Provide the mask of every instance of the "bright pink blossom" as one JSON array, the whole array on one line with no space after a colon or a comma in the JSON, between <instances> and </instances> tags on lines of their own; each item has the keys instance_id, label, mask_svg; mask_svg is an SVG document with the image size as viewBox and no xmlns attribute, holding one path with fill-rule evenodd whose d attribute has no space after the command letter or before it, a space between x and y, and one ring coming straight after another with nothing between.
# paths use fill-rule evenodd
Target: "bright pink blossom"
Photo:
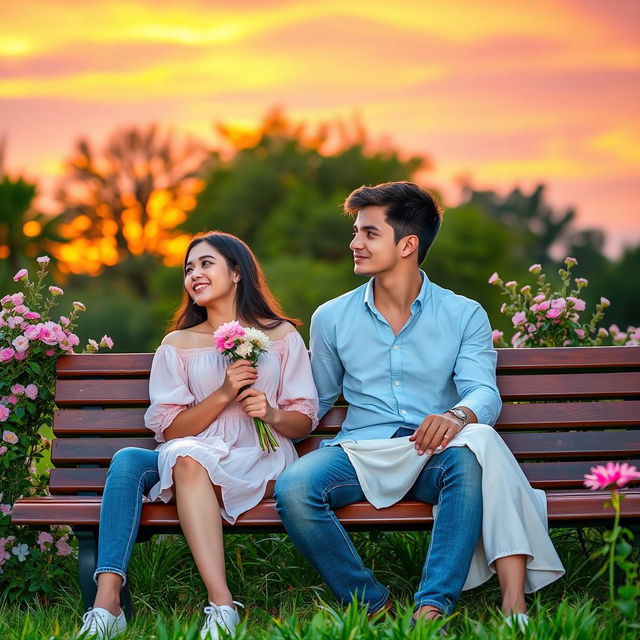
<instances>
[{"instance_id":1,"label":"bright pink blossom","mask_svg":"<svg viewBox=\"0 0 640 640\"><path fill-rule=\"evenodd\" d=\"M53 543L53 539L52 535L48 532L43 531L39 533L37 543L39 546L41 551L45 551L47 547L45 545Z\"/></svg>"},{"instance_id":2,"label":"bright pink blossom","mask_svg":"<svg viewBox=\"0 0 640 640\"><path fill-rule=\"evenodd\" d=\"M515 313L512 318L512 322L514 326L518 326L522 324L526 321L526 314L524 311L520 311L516 313Z\"/></svg>"},{"instance_id":3,"label":"bright pink blossom","mask_svg":"<svg viewBox=\"0 0 640 640\"><path fill-rule=\"evenodd\" d=\"M22 268L24 269L20 269L13 277L13 280L16 282L20 281L26 278L28 278L28 273L27 269Z\"/></svg>"},{"instance_id":4,"label":"bright pink blossom","mask_svg":"<svg viewBox=\"0 0 640 640\"><path fill-rule=\"evenodd\" d=\"M37 325L28 325L24 330L24 334L30 341L37 340L40 334L40 327Z\"/></svg>"},{"instance_id":5,"label":"bright pink blossom","mask_svg":"<svg viewBox=\"0 0 640 640\"><path fill-rule=\"evenodd\" d=\"M562 309L558 308L550 308L546 313L546 318L551 319L555 321L559 321L559 317L560 317L563 311Z\"/></svg>"},{"instance_id":6,"label":"bright pink blossom","mask_svg":"<svg viewBox=\"0 0 640 640\"><path fill-rule=\"evenodd\" d=\"M492 333L492 341L495 343L500 341L503 337L503 332L498 330L493 330Z\"/></svg>"},{"instance_id":7,"label":"bright pink blossom","mask_svg":"<svg viewBox=\"0 0 640 640\"><path fill-rule=\"evenodd\" d=\"M597 490L611 488L621 488L625 486L630 482L636 480L640 480L640 473L634 466L624 462L620 463L608 462L606 466L600 465L590 468L591 474L585 474L584 479L585 486L593 490Z\"/></svg>"},{"instance_id":8,"label":"bright pink blossom","mask_svg":"<svg viewBox=\"0 0 640 640\"><path fill-rule=\"evenodd\" d=\"M496 282L500 281L500 278L497 272L494 272L490 277L488 280L488 283L491 284L498 283Z\"/></svg>"},{"instance_id":9,"label":"bright pink blossom","mask_svg":"<svg viewBox=\"0 0 640 640\"><path fill-rule=\"evenodd\" d=\"M26 350L24 351L18 351L16 352L14 357L16 361L22 361L26 359L27 355L27 351Z\"/></svg>"},{"instance_id":10,"label":"bright pink blossom","mask_svg":"<svg viewBox=\"0 0 640 640\"><path fill-rule=\"evenodd\" d=\"M568 298L567 296L567 301L571 302L572 306L575 311L582 311L585 309L586 305L585 301L579 298L577 298L573 296L569 296Z\"/></svg>"},{"instance_id":11,"label":"bright pink blossom","mask_svg":"<svg viewBox=\"0 0 640 640\"><path fill-rule=\"evenodd\" d=\"M222 325L213 334L216 348L220 351L224 351L233 348L236 339L245 335L245 331L237 321L233 321Z\"/></svg>"},{"instance_id":12,"label":"bright pink blossom","mask_svg":"<svg viewBox=\"0 0 640 640\"><path fill-rule=\"evenodd\" d=\"M22 292L18 292L10 296L11 301L14 306L18 306L24 303L24 295Z\"/></svg>"},{"instance_id":13,"label":"bright pink blossom","mask_svg":"<svg viewBox=\"0 0 640 640\"><path fill-rule=\"evenodd\" d=\"M22 395L25 393L25 389L24 385L17 383L12 386L11 387L11 392L16 395Z\"/></svg>"},{"instance_id":14,"label":"bright pink blossom","mask_svg":"<svg viewBox=\"0 0 640 640\"><path fill-rule=\"evenodd\" d=\"M11 505L7 504L0 504L0 512L5 515L10 515L12 510Z\"/></svg>"},{"instance_id":15,"label":"bright pink blossom","mask_svg":"<svg viewBox=\"0 0 640 640\"><path fill-rule=\"evenodd\" d=\"M29 311L24 314L24 318L31 320L36 320L40 319L40 314L37 312L31 311Z\"/></svg>"},{"instance_id":16,"label":"bright pink blossom","mask_svg":"<svg viewBox=\"0 0 640 640\"><path fill-rule=\"evenodd\" d=\"M10 414L9 408L2 404L0 404L0 422L3 422L7 420ZM11 437L11 436L15 437L14 433L9 431L5 431L3 435L3 441L13 443L12 441L8 440L5 436Z\"/></svg>"},{"instance_id":17,"label":"bright pink blossom","mask_svg":"<svg viewBox=\"0 0 640 640\"><path fill-rule=\"evenodd\" d=\"M23 304L19 304L21 305L18 305L12 310L14 314L22 315L29 311L28 307L27 307Z\"/></svg>"},{"instance_id":18,"label":"bright pink blossom","mask_svg":"<svg viewBox=\"0 0 640 640\"><path fill-rule=\"evenodd\" d=\"M38 393L38 388L35 384L31 383L33 384L28 384L25 389L25 394L29 399L33 400L37 397Z\"/></svg>"},{"instance_id":19,"label":"bright pink blossom","mask_svg":"<svg viewBox=\"0 0 640 640\"><path fill-rule=\"evenodd\" d=\"M55 355L55 350L51 349L49 349L45 351L45 355L50 357Z\"/></svg>"},{"instance_id":20,"label":"bright pink blossom","mask_svg":"<svg viewBox=\"0 0 640 640\"><path fill-rule=\"evenodd\" d=\"M109 336L105 335L101 338L100 345L101 347L106 348L104 347L111 349L113 346L113 341Z\"/></svg>"},{"instance_id":21,"label":"bright pink blossom","mask_svg":"<svg viewBox=\"0 0 640 640\"><path fill-rule=\"evenodd\" d=\"M0 362L9 362L13 357L15 353L14 349L10 348L5 348L1 350L0 351Z\"/></svg>"},{"instance_id":22,"label":"bright pink blossom","mask_svg":"<svg viewBox=\"0 0 640 640\"><path fill-rule=\"evenodd\" d=\"M584 339L585 335L585 331L581 329L575 329L576 336L580 339Z\"/></svg>"},{"instance_id":23,"label":"bright pink blossom","mask_svg":"<svg viewBox=\"0 0 640 640\"><path fill-rule=\"evenodd\" d=\"M565 298L558 298L551 301L551 308L554 309L558 309L562 310L566 308L567 304Z\"/></svg>"}]
</instances>

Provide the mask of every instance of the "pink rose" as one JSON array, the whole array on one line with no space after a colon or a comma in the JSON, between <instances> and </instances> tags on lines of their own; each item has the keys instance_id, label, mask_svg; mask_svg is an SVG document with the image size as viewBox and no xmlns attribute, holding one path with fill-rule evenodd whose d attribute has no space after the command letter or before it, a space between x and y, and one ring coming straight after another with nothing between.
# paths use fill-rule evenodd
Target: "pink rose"
<instances>
[{"instance_id":1,"label":"pink rose","mask_svg":"<svg viewBox=\"0 0 640 640\"><path fill-rule=\"evenodd\" d=\"M24 330L24 335L30 340L37 340L40 333L40 328L36 325L28 325Z\"/></svg>"},{"instance_id":2,"label":"pink rose","mask_svg":"<svg viewBox=\"0 0 640 640\"><path fill-rule=\"evenodd\" d=\"M11 300L11 295L8 294L0 298L0 304L4 306L5 304Z\"/></svg>"},{"instance_id":3,"label":"pink rose","mask_svg":"<svg viewBox=\"0 0 640 640\"><path fill-rule=\"evenodd\" d=\"M17 305L13 310L13 313L17 314L22 315L29 311L28 307L27 307L23 304L19 304L21 305Z\"/></svg>"},{"instance_id":4,"label":"pink rose","mask_svg":"<svg viewBox=\"0 0 640 640\"><path fill-rule=\"evenodd\" d=\"M0 362L9 362L13 357L15 353L14 349L10 348L5 348L1 350L0 351Z\"/></svg>"},{"instance_id":5,"label":"pink rose","mask_svg":"<svg viewBox=\"0 0 640 640\"><path fill-rule=\"evenodd\" d=\"M23 395L25 392L25 387L21 384L14 384L11 388L11 392L16 395Z\"/></svg>"},{"instance_id":6,"label":"pink rose","mask_svg":"<svg viewBox=\"0 0 640 640\"><path fill-rule=\"evenodd\" d=\"M40 327L39 340L45 344L51 346L57 344L57 340L54 331L49 327L43 325Z\"/></svg>"},{"instance_id":7,"label":"pink rose","mask_svg":"<svg viewBox=\"0 0 640 640\"><path fill-rule=\"evenodd\" d=\"M49 349L45 351L45 355L50 357L55 355L55 350L51 349Z\"/></svg>"},{"instance_id":8,"label":"pink rose","mask_svg":"<svg viewBox=\"0 0 640 640\"><path fill-rule=\"evenodd\" d=\"M16 361L22 361L26 359L27 355L27 351L23 351L21 352L17 351L14 357Z\"/></svg>"},{"instance_id":9,"label":"pink rose","mask_svg":"<svg viewBox=\"0 0 640 640\"><path fill-rule=\"evenodd\" d=\"M503 332L498 330L493 330L492 333L492 341L495 343L499 342L503 337Z\"/></svg>"},{"instance_id":10,"label":"pink rose","mask_svg":"<svg viewBox=\"0 0 640 640\"><path fill-rule=\"evenodd\" d=\"M548 300L544 300L538 304L537 307L537 311L547 311L551 306L551 302Z\"/></svg>"},{"instance_id":11,"label":"pink rose","mask_svg":"<svg viewBox=\"0 0 640 640\"><path fill-rule=\"evenodd\" d=\"M538 303L540 303L545 300L545 295L544 293L540 293L533 298L533 302Z\"/></svg>"},{"instance_id":12,"label":"pink rose","mask_svg":"<svg viewBox=\"0 0 640 640\"><path fill-rule=\"evenodd\" d=\"M559 321L559 318L562 313L563 310L559 308L550 308L546 313L546 318L551 319L555 321Z\"/></svg>"},{"instance_id":13,"label":"pink rose","mask_svg":"<svg viewBox=\"0 0 640 640\"><path fill-rule=\"evenodd\" d=\"M0 404L0 422L3 422L7 420L10 414L10 412L9 408L2 404ZM3 437L4 441L6 442L10 442L10 441L6 439L5 435L8 434L12 434L12 432L6 431L5 430ZM15 436L15 434L12 435Z\"/></svg>"},{"instance_id":14,"label":"pink rose","mask_svg":"<svg viewBox=\"0 0 640 640\"><path fill-rule=\"evenodd\" d=\"M113 341L109 336L105 335L101 338L100 345L100 346L104 348L105 347L111 349L112 349L113 345Z\"/></svg>"},{"instance_id":15,"label":"pink rose","mask_svg":"<svg viewBox=\"0 0 640 640\"><path fill-rule=\"evenodd\" d=\"M12 394L7 397L6 396L6 403L14 405L18 403L19 399L16 395ZM1 401L4 402L5 398Z\"/></svg>"},{"instance_id":16,"label":"pink rose","mask_svg":"<svg viewBox=\"0 0 640 640\"><path fill-rule=\"evenodd\" d=\"M37 543L39 546L41 551L45 551L46 549L45 545L53 543L53 539L52 535L48 532L43 531L39 533Z\"/></svg>"},{"instance_id":17,"label":"pink rose","mask_svg":"<svg viewBox=\"0 0 640 640\"><path fill-rule=\"evenodd\" d=\"M19 335L11 342L15 348L17 353L24 352L28 349L29 345L29 339L23 335Z\"/></svg>"},{"instance_id":18,"label":"pink rose","mask_svg":"<svg viewBox=\"0 0 640 640\"><path fill-rule=\"evenodd\" d=\"M2 437L3 441L12 444L16 444L19 440L17 436L13 431L5 430ZM0 405L0 409L4 406ZM4 421L1 417L0 421ZM7 411L8 413L8 408Z\"/></svg>"},{"instance_id":19,"label":"pink rose","mask_svg":"<svg viewBox=\"0 0 640 640\"><path fill-rule=\"evenodd\" d=\"M29 311L24 314L24 317L30 320L36 320L40 319L40 314L36 312L30 311Z\"/></svg>"},{"instance_id":20,"label":"pink rose","mask_svg":"<svg viewBox=\"0 0 640 640\"><path fill-rule=\"evenodd\" d=\"M70 321L68 317L64 316L60 316L60 324L63 326L67 327L70 323Z\"/></svg>"},{"instance_id":21,"label":"pink rose","mask_svg":"<svg viewBox=\"0 0 640 640\"><path fill-rule=\"evenodd\" d=\"M33 384L28 384L25 389L25 395L32 400L33 400L37 397L38 393L38 388L35 384L31 383Z\"/></svg>"},{"instance_id":22,"label":"pink rose","mask_svg":"<svg viewBox=\"0 0 640 640\"><path fill-rule=\"evenodd\" d=\"M575 329L575 332L578 338L582 340L585 336L585 334L584 330L580 329Z\"/></svg>"},{"instance_id":23,"label":"pink rose","mask_svg":"<svg viewBox=\"0 0 640 640\"><path fill-rule=\"evenodd\" d=\"M22 292L18 292L10 296L11 301L14 306L18 306L24 303L24 295Z\"/></svg>"},{"instance_id":24,"label":"pink rose","mask_svg":"<svg viewBox=\"0 0 640 640\"><path fill-rule=\"evenodd\" d=\"M559 298L551 301L551 308L554 309L558 309L562 310L566 308L567 304L566 305L566 300L563 298Z\"/></svg>"},{"instance_id":25,"label":"pink rose","mask_svg":"<svg viewBox=\"0 0 640 640\"><path fill-rule=\"evenodd\" d=\"M24 279L28 278L28 273L27 269L22 268L24 269L20 269L13 277L13 280L16 282L20 281Z\"/></svg>"},{"instance_id":26,"label":"pink rose","mask_svg":"<svg viewBox=\"0 0 640 640\"><path fill-rule=\"evenodd\" d=\"M522 311L515 313L512 318L512 322L514 326L518 326L522 324L526 321L526 313Z\"/></svg>"},{"instance_id":27,"label":"pink rose","mask_svg":"<svg viewBox=\"0 0 640 640\"><path fill-rule=\"evenodd\" d=\"M71 554L72 550L66 541L60 538L55 544L57 551L57 555L61 556L65 556Z\"/></svg>"}]
</instances>

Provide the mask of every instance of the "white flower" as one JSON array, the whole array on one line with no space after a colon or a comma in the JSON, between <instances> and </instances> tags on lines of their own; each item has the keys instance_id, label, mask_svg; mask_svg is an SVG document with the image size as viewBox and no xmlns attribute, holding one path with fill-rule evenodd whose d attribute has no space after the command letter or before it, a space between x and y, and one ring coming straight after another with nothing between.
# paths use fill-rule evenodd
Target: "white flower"
<instances>
[{"instance_id":1,"label":"white flower","mask_svg":"<svg viewBox=\"0 0 640 640\"><path fill-rule=\"evenodd\" d=\"M246 358L250 355L253 350L253 344L248 340L243 340L236 346L235 352L238 356L242 358Z\"/></svg>"},{"instance_id":2,"label":"white flower","mask_svg":"<svg viewBox=\"0 0 640 640\"><path fill-rule=\"evenodd\" d=\"M12 553L17 556L19 561L22 562L26 560L26 556L30 554L29 553L28 546L23 543L17 545L12 548Z\"/></svg>"},{"instance_id":3,"label":"white flower","mask_svg":"<svg viewBox=\"0 0 640 640\"><path fill-rule=\"evenodd\" d=\"M265 351L269 349L271 345L271 341L267 335L258 329L254 328L246 328L245 333L244 340L250 341L257 346L260 350Z\"/></svg>"}]
</instances>

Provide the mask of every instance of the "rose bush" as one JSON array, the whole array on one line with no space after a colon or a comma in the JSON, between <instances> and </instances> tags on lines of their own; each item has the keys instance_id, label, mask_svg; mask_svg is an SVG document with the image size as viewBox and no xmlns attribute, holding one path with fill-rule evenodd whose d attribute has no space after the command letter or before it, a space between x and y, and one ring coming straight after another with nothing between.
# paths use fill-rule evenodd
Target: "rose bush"
<instances>
[{"instance_id":1,"label":"rose bush","mask_svg":"<svg viewBox=\"0 0 640 640\"><path fill-rule=\"evenodd\" d=\"M576 258L568 257L563 261L566 266L558 271L562 284L559 291L553 291L539 263L530 266L529 271L536 279L534 287L528 284L521 286L515 281L504 282L497 273L492 274L488 281L492 285L500 287L509 300L501 305L501 313L510 317L514 331L510 339L510 346L518 347L596 346L606 344L634 346L640 346L640 328L630 326L623 332L614 324L607 329L599 326L604 316L604 310L611 305L608 299L602 297L588 320L582 317L587 305L580 296L581 292L588 284L588 279L580 277L571 279L571 271L577 264ZM509 346L502 331L493 330L493 342L500 347Z\"/></svg>"},{"instance_id":2,"label":"rose bush","mask_svg":"<svg viewBox=\"0 0 640 640\"><path fill-rule=\"evenodd\" d=\"M51 442L41 434L50 432L53 417L56 362L61 355L73 353L80 341L74 331L79 313L86 309L81 302L74 302L70 313L53 321L53 311L64 292L59 286L46 286L49 257L37 257L38 269L33 280L26 269L20 269L13 278L24 289L0 298L0 503L0 599L8 597L13 601L24 600L37 594L46 596L54 587L55 579L65 574L65 557L73 553L69 541L69 531L64 528L52 528L48 531L38 531L28 528L12 526L10 521L13 504L19 497L47 493L48 470L41 468L46 451ZM111 347L113 343L107 335L99 343L91 340L85 348L86 352L96 351L100 347Z\"/></svg>"}]
</instances>

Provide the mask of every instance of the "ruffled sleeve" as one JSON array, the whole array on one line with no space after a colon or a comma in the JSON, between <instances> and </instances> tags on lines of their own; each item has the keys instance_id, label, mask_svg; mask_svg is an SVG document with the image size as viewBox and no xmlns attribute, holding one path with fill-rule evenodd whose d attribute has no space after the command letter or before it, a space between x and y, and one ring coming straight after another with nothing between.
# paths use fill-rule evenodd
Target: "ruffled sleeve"
<instances>
[{"instance_id":1,"label":"ruffled sleeve","mask_svg":"<svg viewBox=\"0 0 640 640\"><path fill-rule=\"evenodd\" d=\"M316 428L318 421L318 395L313 379L308 351L298 331L292 331L282 340L281 359L281 369L277 400L278 408L287 411L298 411L308 416L312 422L312 430Z\"/></svg>"},{"instance_id":2,"label":"ruffled sleeve","mask_svg":"<svg viewBox=\"0 0 640 640\"><path fill-rule=\"evenodd\" d=\"M154 356L151 369L149 387L150 405L145 414L144 418L145 426L155 433L155 439L159 442L165 442L163 431L168 428L179 413L196 401L189 388L185 365L178 352L175 348L169 345L161 345L157 350Z\"/></svg>"}]
</instances>

